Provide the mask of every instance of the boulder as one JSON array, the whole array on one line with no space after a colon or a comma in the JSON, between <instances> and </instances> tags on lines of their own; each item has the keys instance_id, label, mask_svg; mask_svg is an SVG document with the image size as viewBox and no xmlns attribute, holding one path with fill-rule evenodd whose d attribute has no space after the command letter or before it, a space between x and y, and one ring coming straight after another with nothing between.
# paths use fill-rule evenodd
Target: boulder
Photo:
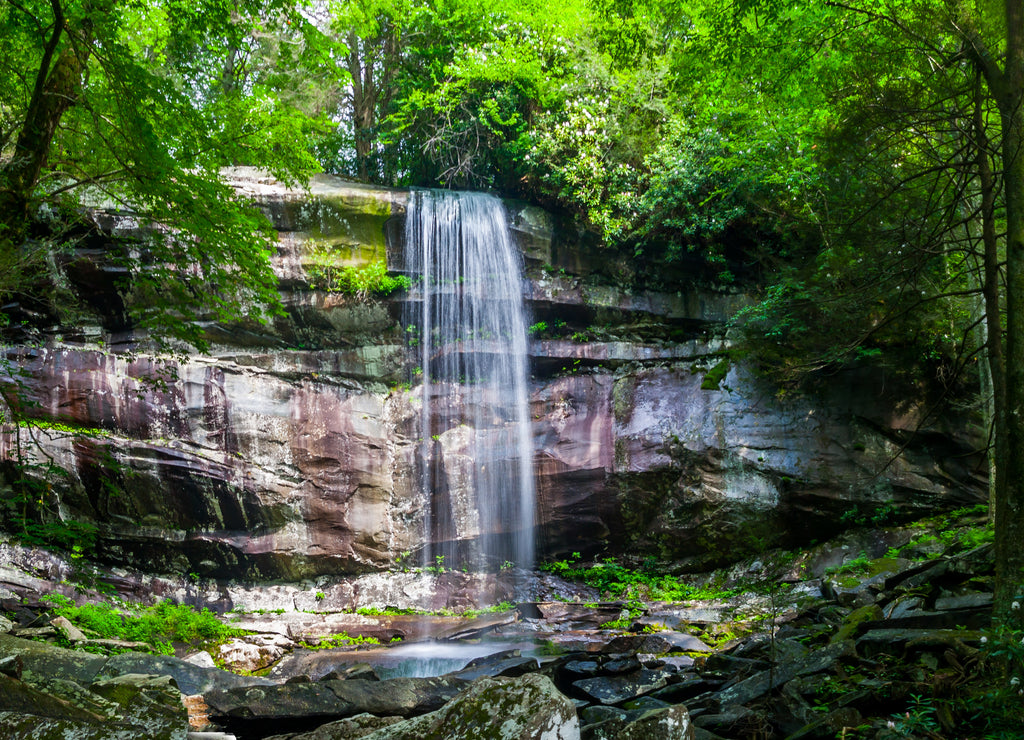
<instances>
[{"instance_id":1,"label":"boulder","mask_svg":"<svg viewBox=\"0 0 1024 740\"><path fill-rule=\"evenodd\" d=\"M369 714L360 714L353 717L335 721L323 725L307 733L274 735L264 740L354 740L358 738L363 738L380 730L392 727L403 722L403 718L397 716L379 717Z\"/></svg>"},{"instance_id":2,"label":"boulder","mask_svg":"<svg viewBox=\"0 0 1024 740\"><path fill-rule=\"evenodd\" d=\"M287 644L281 644L271 639L262 640L257 636L249 636L242 638L233 638L219 647L219 655L221 662L232 670L239 671L254 672L270 666L284 656L288 650ZM293 645L292 641L288 640L286 642Z\"/></svg>"},{"instance_id":3,"label":"boulder","mask_svg":"<svg viewBox=\"0 0 1024 740\"><path fill-rule=\"evenodd\" d=\"M618 704L630 699L647 694L666 685L671 672L664 669L653 670L642 669L633 673L583 679L573 682L572 686L593 701L608 705Z\"/></svg>"},{"instance_id":4,"label":"boulder","mask_svg":"<svg viewBox=\"0 0 1024 740\"><path fill-rule=\"evenodd\" d=\"M188 728L188 715L180 693L171 677L136 674L123 674L118 676L99 680L90 685L90 691L118 704L120 719L140 729L139 735L149 738L180 738Z\"/></svg>"},{"instance_id":5,"label":"boulder","mask_svg":"<svg viewBox=\"0 0 1024 740\"><path fill-rule=\"evenodd\" d=\"M367 740L478 740L483 737L492 740L580 740L580 728L573 703L557 691L549 679L536 673L516 678L482 678L476 681L461 695L437 712L400 723L366 736Z\"/></svg>"},{"instance_id":6,"label":"boulder","mask_svg":"<svg viewBox=\"0 0 1024 740\"><path fill-rule=\"evenodd\" d=\"M66 618L61 615L51 620L50 624L67 640L71 642L79 642L87 639L85 634L74 625Z\"/></svg>"},{"instance_id":7,"label":"boulder","mask_svg":"<svg viewBox=\"0 0 1024 740\"><path fill-rule=\"evenodd\" d=\"M511 677L519 676L540 668L536 657L525 657L521 655L519 650L512 650L472 660L463 669L449 674L451 677L468 681L472 681L483 676L496 677L500 676Z\"/></svg>"},{"instance_id":8,"label":"boulder","mask_svg":"<svg viewBox=\"0 0 1024 740\"><path fill-rule=\"evenodd\" d=\"M474 682L463 692L439 710L410 719L380 718L363 715L323 725L311 732L285 736L290 740L350 740L356 738L367 740L511 740L580 740L580 730L573 703L557 691L549 679L536 673L516 678L482 678Z\"/></svg>"},{"instance_id":9,"label":"boulder","mask_svg":"<svg viewBox=\"0 0 1024 740\"><path fill-rule=\"evenodd\" d=\"M178 658L138 653L125 653L117 655L113 655L106 659L96 678L109 678L129 673L168 676L173 679L181 692L188 695L201 694L216 690L222 690L235 687L264 686L272 684L270 680L254 676L244 676L217 669L205 668Z\"/></svg>"},{"instance_id":10,"label":"boulder","mask_svg":"<svg viewBox=\"0 0 1024 740\"><path fill-rule=\"evenodd\" d=\"M37 676L38 687L0 674L0 735L7 740L36 740L40 738L74 738L78 740L136 740L141 737L157 740L185 740L188 729L188 717L179 692L168 677L129 675L93 682L87 689L71 680Z\"/></svg>"},{"instance_id":11,"label":"boulder","mask_svg":"<svg viewBox=\"0 0 1024 740\"><path fill-rule=\"evenodd\" d=\"M822 672L829 669L841 658L855 655L852 640L838 643L834 643L813 652L808 656L792 662L783 663L770 669L759 672L720 691L714 699L720 707L728 707L745 704L764 695L773 689L799 676Z\"/></svg>"},{"instance_id":12,"label":"boulder","mask_svg":"<svg viewBox=\"0 0 1024 740\"><path fill-rule=\"evenodd\" d=\"M212 722L242 735L257 733L264 735L289 729L307 730L331 721L366 713L377 715L407 717L433 711L439 708L465 688L466 682L451 678L397 678L380 681L358 679L321 681L316 683L288 683L280 685L266 685L206 692L204 696Z\"/></svg>"},{"instance_id":13,"label":"boulder","mask_svg":"<svg viewBox=\"0 0 1024 740\"><path fill-rule=\"evenodd\" d=\"M681 705L654 709L647 711L638 718L625 726L614 735L614 740L694 740L695 728L691 721L686 707Z\"/></svg>"}]
</instances>

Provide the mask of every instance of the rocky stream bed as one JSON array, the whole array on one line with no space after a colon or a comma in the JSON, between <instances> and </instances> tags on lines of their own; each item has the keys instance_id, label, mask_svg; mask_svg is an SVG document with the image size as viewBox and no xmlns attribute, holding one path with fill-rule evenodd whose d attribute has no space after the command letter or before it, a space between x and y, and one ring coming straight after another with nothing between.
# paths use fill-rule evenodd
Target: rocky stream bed
<instances>
[{"instance_id":1,"label":"rocky stream bed","mask_svg":"<svg viewBox=\"0 0 1024 740\"><path fill-rule=\"evenodd\" d=\"M59 577L66 563L54 555L5 544L0 583L0 728L7 739L216 738L303 740L450 738L533 738L549 740L772 738L932 738L1015 737L1011 734L973 734L992 702L1000 701L1002 721L1020 719L1020 694L996 648L998 632L990 630L992 547L960 535L939 537L919 527L861 530L801 553L773 553L702 578L734 593L728 598L681 602L597 601L593 590L546 575L543 588L561 590L563 600L524 602L507 611L468 618L381 613L377 615L289 610L224 615L246 632L206 651L179 643L176 657L131 651L133 646L92 639L54 613L45 593L65 593L81 603L101 596ZM446 659L457 668L428 678L396 675L401 654L419 650ZM378 637L386 646L330 647L326 635L341 632ZM959 522L963 533L978 523ZM424 642L427 631L440 640Z\"/></svg>"}]
</instances>

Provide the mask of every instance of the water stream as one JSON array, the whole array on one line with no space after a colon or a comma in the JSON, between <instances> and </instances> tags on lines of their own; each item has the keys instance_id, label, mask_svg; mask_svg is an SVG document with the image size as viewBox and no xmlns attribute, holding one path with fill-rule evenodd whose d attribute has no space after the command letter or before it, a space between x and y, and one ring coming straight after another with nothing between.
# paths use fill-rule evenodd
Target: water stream
<instances>
[{"instance_id":1,"label":"water stream","mask_svg":"<svg viewBox=\"0 0 1024 740\"><path fill-rule=\"evenodd\" d=\"M418 466L419 484L427 502L422 565L435 571L455 568L472 572L527 571L533 567L534 484L528 394L527 323L522 298L522 261L509 232L507 212L499 198L479 192L413 191L408 207L406 233L406 272L418 277L406 315L406 331L420 361L413 375L422 403Z\"/></svg>"}]
</instances>

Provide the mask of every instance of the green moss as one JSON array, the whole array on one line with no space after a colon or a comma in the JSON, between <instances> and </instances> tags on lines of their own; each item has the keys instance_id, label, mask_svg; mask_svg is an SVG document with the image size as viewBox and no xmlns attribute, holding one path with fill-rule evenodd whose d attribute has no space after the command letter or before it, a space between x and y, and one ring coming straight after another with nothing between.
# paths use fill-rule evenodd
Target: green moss
<instances>
[{"instance_id":1,"label":"green moss","mask_svg":"<svg viewBox=\"0 0 1024 740\"><path fill-rule=\"evenodd\" d=\"M612 398L613 411L616 422L625 423L632 413L633 407L633 401L638 383L637 378L632 375L628 375L616 380L613 387Z\"/></svg>"},{"instance_id":2,"label":"green moss","mask_svg":"<svg viewBox=\"0 0 1024 740\"><path fill-rule=\"evenodd\" d=\"M832 637L830 643L837 643L853 638L861 630L861 626L869 622L881 620L883 616L881 608L876 604L871 604L855 610L845 618L843 624Z\"/></svg>"},{"instance_id":3,"label":"green moss","mask_svg":"<svg viewBox=\"0 0 1024 740\"><path fill-rule=\"evenodd\" d=\"M716 391L721 389L721 385L731 368L731 360L728 358L724 358L711 368L705 375L701 385L701 390L712 390Z\"/></svg>"}]
</instances>

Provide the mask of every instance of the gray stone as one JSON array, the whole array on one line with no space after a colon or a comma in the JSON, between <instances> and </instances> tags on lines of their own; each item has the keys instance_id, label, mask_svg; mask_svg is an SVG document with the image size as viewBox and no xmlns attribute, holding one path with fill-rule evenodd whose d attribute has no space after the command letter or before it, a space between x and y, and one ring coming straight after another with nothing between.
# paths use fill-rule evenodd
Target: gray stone
<instances>
[{"instance_id":1,"label":"gray stone","mask_svg":"<svg viewBox=\"0 0 1024 740\"><path fill-rule=\"evenodd\" d=\"M17 656L10 655L0 658L0 674L21 680L22 676L22 660Z\"/></svg>"},{"instance_id":2,"label":"gray stone","mask_svg":"<svg viewBox=\"0 0 1024 740\"><path fill-rule=\"evenodd\" d=\"M375 670L370 664L361 662L349 663L339 666L318 680L342 680L357 679L375 681L380 679Z\"/></svg>"},{"instance_id":3,"label":"gray stone","mask_svg":"<svg viewBox=\"0 0 1024 740\"><path fill-rule=\"evenodd\" d=\"M292 733L281 735L273 735L264 740L331 740L355 740L402 722L402 717L379 717L369 714L361 714L353 717L324 724L310 732L298 734Z\"/></svg>"},{"instance_id":4,"label":"gray stone","mask_svg":"<svg viewBox=\"0 0 1024 740\"><path fill-rule=\"evenodd\" d=\"M584 679L573 682L572 686L594 700L607 705L616 704L649 693L666 685L670 672L663 669L656 670L642 669L633 673Z\"/></svg>"},{"instance_id":5,"label":"gray stone","mask_svg":"<svg viewBox=\"0 0 1024 740\"><path fill-rule=\"evenodd\" d=\"M668 707L653 709L645 713L635 720L631 722L614 736L614 740L694 740L695 729L685 706L678 705Z\"/></svg>"},{"instance_id":6,"label":"gray stone","mask_svg":"<svg viewBox=\"0 0 1024 740\"><path fill-rule=\"evenodd\" d=\"M666 708L672 705L670 703L650 696L643 696L636 699L627 701L623 703L622 707L627 710L633 718L637 717L645 712L652 710Z\"/></svg>"},{"instance_id":7,"label":"gray stone","mask_svg":"<svg viewBox=\"0 0 1024 740\"><path fill-rule=\"evenodd\" d=\"M537 669L539 665L535 657L512 656L496 661L473 661L466 668L449 674L454 678L458 678L467 681L471 681L484 676L496 677L501 676L512 677L521 675Z\"/></svg>"},{"instance_id":8,"label":"gray stone","mask_svg":"<svg viewBox=\"0 0 1024 740\"><path fill-rule=\"evenodd\" d=\"M78 740L136 740L141 737L157 740L185 740L188 729L187 715L179 693L166 677L142 676L127 676L95 682L86 690L74 681L37 675L35 679L45 690L0 675L0 729L5 740L35 740L39 738L74 738Z\"/></svg>"},{"instance_id":9,"label":"gray stone","mask_svg":"<svg viewBox=\"0 0 1024 740\"><path fill-rule=\"evenodd\" d=\"M51 626L66 639L72 642L78 642L87 639L85 634L74 625L66 618L62 616L58 616L50 621Z\"/></svg>"},{"instance_id":10,"label":"gray stone","mask_svg":"<svg viewBox=\"0 0 1024 740\"><path fill-rule=\"evenodd\" d=\"M901 656L906 648L929 649L943 649L965 645L974 647L980 644L981 634L976 631L949 629L902 629L884 628L869 631L857 639L856 646L858 654L869 659L881 654Z\"/></svg>"},{"instance_id":11,"label":"gray stone","mask_svg":"<svg viewBox=\"0 0 1024 740\"><path fill-rule=\"evenodd\" d=\"M23 673L27 678L34 676L72 680L84 685L91 683L108 659L97 655L64 649L56 646L6 635L0 633L0 654L20 660Z\"/></svg>"},{"instance_id":12,"label":"gray stone","mask_svg":"<svg viewBox=\"0 0 1024 740\"><path fill-rule=\"evenodd\" d=\"M322 723L366 713L405 717L435 711L465 688L466 682L446 677L436 678L397 678L381 681L358 679L267 685L207 692L205 697L211 720L221 726L244 735L259 727L269 725L286 725L290 722L315 718Z\"/></svg>"},{"instance_id":13,"label":"gray stone","mask_svg":"<svg viewBox=\"0 0 1024 740\"><path fill-rule=\"evenodd\" d=\"M591 724L586 725L581 728L581 740L614 740L618 733L627 726L629 720L625 717L610 717L610 718Z\"/></svg>"},{"instance_id":14,"label":"gray stone","mask_svg":"<svg viewBox=\"0 0 1024 740\"><path fill-rule=\"evenodd\" d=\"M889 604L883 611L883 616L887 619L897 619L912 611L917 610L923 603L923 599L917 596L909 596L898 598Z\"/></svg>"},{"instance_id":15,"label":"gray stone","mask_svg":"<svg viewBox=\"0 0 1024 740\"><path fill-rule=\"evenodd\" d=\"M627 715L626 710L615 707L602 705L589 705L579 711L579 717L581 722L585 725L596 724L611 719L624 719Z\"/></svg>"},{"instance_id":16,"label":"gray stone","mask_svg":"<svg viewBox=\"0 0 1024 740\"><path fill-rule=\"evenodd\" d=\"M727 708L716 714L704 713L694 718L693 722L697 727L707 729L714 732L728 733L734 726L750 717L754 714L751 710L743 706L736 705Z\"/></svg>"},{"instance_id":17,"label":"gray stone","mask_svg":"<svg viewBox=\"0 0 1024 740\"><path fill-rule=\"evenodd\" d=\"M562 666L562 670L567 673L579 676L590 676L599 672L600 664L595 660L573 660L567 662Z\"/></svg>"},{"instance_id":18,"label":"gray stone","mask_svg":"<svg viewBox=\"0 0 1024 740\"><path fill-rule=\"evenodd\" d=\"M223 664L233 670L252 672L268 667L285 655L287 651L284 647L272 644L255 644L247 638L233 638L219 647L219 656Z\"/></svg>"},{"instance_id":19,"label":"gray stone","mask_svg":"<svg viewBox=\"0 0 1024 740\"><path fill-rule=\"evenodd\" d=\"M516 678L482 678L472 683L464 692L437 711L394 724L364 735L298 735L293 740L339 740L350 737L361 737L367 740L521 740L580 740L580 731L575 709L571 701L559 693L549 679L536 673Z\"/></svg>"},{"instance_id":20,"label":"gray stone","mask_svg":"<svg viewBox=\"0 0 1024 740\"><path fill-rule=\"evenodd\" d=\"M12 635L19 638L27 639L44 638L56 636L58 631L52 626L43 626L45 627L27 628L18 628L11 631Z\"/></svg>"},{"instance_id":21,"label":"gray stone","mask_svg":"<svg viewBox=\"0 0 1024 740\"><path fill-rule=\"evenodd\" d=\"M680 652L692 652L709 653L713 649L695 636L682 632L675 631L659 632L657 636L663 639L668 643L669 651Z\"/></svg>"},{"instance_id":22,"label":"gray stone","mask_svg":"<svg viewBox=\"0 0 1024 740\"><path fill-rule=\"evenodd\" d=\"M665 667L677 671L681 671L693 667L695 662L693 657L688 656L667 656L660 659Z\"/></svg>"},{"instance_id":23,"label":"gray stone","mask_svg":"<svg viewBox=\"0 0 1024 740\"><path fill-rule=\"evenodd\" d=\"M935 610L978 609L983 609L991 607L993 600L993 593L975 592L959 595L942 596L936 599L935 604Z\"/></svg>"},{"instance_id":24,"label":"gray stone","mask_svg":"<svg viewBox=\"0 0 1024 740\"><path fill-rule=\"evenodd\" d=\"M686 702L693 697L706 692L710 689L720 686L721 682L711 682L698 674L685 674L674 678L672 683L651 693L650 696L674 704Z\"/></svg>"},{"instance_id":25,"label":"gray stone","mask_svg":"<svg viewBox=\"0 0 1024 740\"><path fill-rule=\"evenodd\" d=\"M233 687L265 686L274 683L268 679L252 676L243 676L216 669L203 668L183 660L167 656L148 655L139 653L126 653L107 657L96 677L107 678L130 673L169 676L174 680L182 693L187 695L204 694L210 691L227 689Z\"/></svg>"},{"instance_id":26,"label":"gray stone","mask_svg":"<svg viewBox=\"0 0 1024 740\"><path fill-rule=\"evenodd\" d=\"M198 651L187 655L183 659L184 661L203 668L216 668L216 663L208 651Z\"/></svg>"},{"instance_id":27,"label":"gray stone","mask_svg":"<svg viewBox=\"0 0 1024 740\"><path fill-rule=\"evenodd\" d=\"M635 657L631 656L629 657L605 662L601 666L602 671L609 674L620 674L635 671L641 668L641 662Z\"/></svg>"},{"instance_id":28,"label":"gray stone","mask_svg":"<svg viewBox=\"0 0 1024 740\"><path fill-rule=\"evenodd\" d=\"M188 728L188 716L180 694L172 678L168 676L151 676L136 674L124 674L115 677L98 680L89 687L91 691L120 705L123 720L141 729L139 735L154 738L183 738Z\"/></svg>"},{"instance_id":29,"label":"gray stone","mask_svg":"<svg viewBox=\"0 0 1024 740\"><path fill-rule=\"evenodd\" d=\"M821 672L829 669L840 658L854 655L852 641L837 642L812 652L809 656L793 662L784 663L769 670L763 671L736 683L720 692L716 698L718 705L722 707L745 704L796 677Z\"/></svg>"}]
</instances>

